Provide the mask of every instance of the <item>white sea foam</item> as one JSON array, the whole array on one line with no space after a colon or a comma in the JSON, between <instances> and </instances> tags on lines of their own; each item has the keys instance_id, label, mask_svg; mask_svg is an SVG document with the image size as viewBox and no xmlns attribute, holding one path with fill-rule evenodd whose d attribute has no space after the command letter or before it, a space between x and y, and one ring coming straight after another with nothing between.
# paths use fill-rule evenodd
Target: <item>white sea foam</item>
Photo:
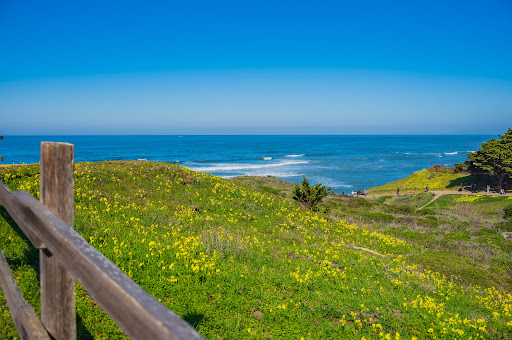
<instances>
[{"instance_id":1,"label":"white sea foam","mask_svg":"<svg viewBox=\"0 0 512 340\"><path fill-rule=\"evenodd\" d=\"M303 175L304 174L288 173L275 172L269 171L271 172L264 171L266 172L247 172L242 174L230 175L222 175L218 177L229 179L240 176L261 176L265 177L267 176L271 176L279 178L283 178L302 177Z\"/></svg>"},{"instance_id":2,"label":"white sea foam","mask_svg":"<svg viewBox=\"0 0 512 340\"><path fill-rule=\"evenodd\" d=\"M268 160L272 160L272 157L262 157L261 159L268 161Z\"/></svg>"},{"instance_id":3,"label":"white sea foam","mask_svg":"<svg viewBox=\"0 0 512 340\"><path fill-rule=\"evenodd\" d=\"M230 164L218 164L213 166L207 167L198 167L192 168L193 170L206 172L225 171L248 170L252 170L257 169L278 167L291 165L306 164L310 162L306 161L284 161L277 163L255 164L244 164L240 163Z\"/></svg>"},{"instance_id":4,"label":"white sea foam","mask_svg":"<svg viewBox=\"0 0 512 340\"><path fill-rule=\"evenodd\" d=\"M460 152L455 151L457 152L444 152L445 155L456 155Z\"/></svg>"},{"instance_id":5,"label":"white sea foam","mask_svg":"<svg viewBox=\"0 0 512 340\"><path fill-rule=\"evenodd\" d=\"M291 158L302 157L306 155L304 154L294 154L290 155L283 156L286 157Z\"/></svg>"},{"instance_id":6,"label":"white sea foam","mask_svg":"<svg viewBox=\"0 0 512 340\"><path fill-rule=\"evenodd\" d=\"M266 171L262 172L250 172L245 175L254 176L271 176L279 178L301 177L303 176L303 174L289 173L277 172L269 171Z\"/></svg>"}]
</instances>

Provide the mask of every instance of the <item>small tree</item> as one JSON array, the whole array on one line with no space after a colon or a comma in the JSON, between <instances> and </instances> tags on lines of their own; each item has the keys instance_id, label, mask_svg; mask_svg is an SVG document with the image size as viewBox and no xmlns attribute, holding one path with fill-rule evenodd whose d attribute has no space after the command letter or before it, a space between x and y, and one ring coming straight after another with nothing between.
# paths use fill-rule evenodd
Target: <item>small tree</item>
<instances>
[{"instance_id":1,"label":"small tree","mask_svg":"<svg viewBox=\"0 0 512 340\"><path fill-rule=\"evenodd\" d=\"M499 186L506 182L512 175L512 129L508 129L508 131L498 139L492 139L482 144L481 148L468 155L468 161L458 165L466 168L469 172L476 175L481 174L486 174L491 176Z\"/></svg>"},{"instance_id":2,"label":"small tree","mask_svg":"<svg viewBox=\"0 0 512 340\"><path fill-rule=\"evenodd\" d=\"M322 199L328 195L331 189L329 186L328 188L321 184L316 184L313 188L310 184L307 178L304 175L301 185L296 184L292 194L292 198L302 204L308 209L313 211L317 211L318 209L317 205L321 202Z\"/></svg>"}]
</instances>

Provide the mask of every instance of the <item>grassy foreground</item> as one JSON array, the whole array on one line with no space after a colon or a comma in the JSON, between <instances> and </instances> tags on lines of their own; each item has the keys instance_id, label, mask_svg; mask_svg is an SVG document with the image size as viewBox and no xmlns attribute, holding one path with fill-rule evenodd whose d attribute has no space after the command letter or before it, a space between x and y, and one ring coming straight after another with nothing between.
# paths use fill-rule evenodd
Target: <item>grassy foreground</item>
<instances>
[{"instance_id":1,"label":"grassy foreground","mask_svg":"<svg viewBox=\"0 0 512 340\"><path fill-rule=\"evenodd\" d=\"M247 185L163 163L141 162L76 163L75 180L75 227L81 235L116 264L138 284L191 324L207 338L216 339L441 339L508 339L512 337L512 295L506 291L507 283L482 285L470 284L428 269L428 264L417 261L433 250L425 243L409 241L399 233L391 234L387 224L373 224L369 227L347 222L346 217L357 218L342 206L369 212L373 209L358 200L337 203L334 197L327 202L333 212L328 215L307 211L282 195L253 189ZM0 246L9 262L26 300L38 309L38 253L0 207ZM121 338L125 336L77 283L77 309L80 338ZM38 167L34 166L0 168L0 179L12 190L26 190L37 197L39 185ZM0 298L0 327L3 339L16 338L17 334L2 294ZM365 201L378 207L386 202Z\"/></svg>"}]
</instances>

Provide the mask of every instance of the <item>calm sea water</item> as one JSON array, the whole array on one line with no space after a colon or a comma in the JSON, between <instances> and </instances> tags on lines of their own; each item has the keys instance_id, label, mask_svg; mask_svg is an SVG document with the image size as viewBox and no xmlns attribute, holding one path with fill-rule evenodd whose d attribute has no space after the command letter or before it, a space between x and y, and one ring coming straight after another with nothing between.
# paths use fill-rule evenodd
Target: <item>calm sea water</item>
<instances>
[{"instance_id":1,"label":"calm sea water","mask_svg":"<svg viewBox=\"0 0 512 340\"><path fill-rule=\"evenodd\" d=\"M479 148L483 142L499 136L468 135L416 136L195 136L186 135L182 136L5 136L0 142L0 156L4 157L3 164L38 163L39 159L40 141L68 142L75 144L75 161L132 160L165 161L227 178L244 175L273 176L293 182L299 182L305 174L312 183L323 183L338 193L378 186L407 176L414 172L437 164L448 166L464 161L467 154Z\"/></svg>"}]
</instances>

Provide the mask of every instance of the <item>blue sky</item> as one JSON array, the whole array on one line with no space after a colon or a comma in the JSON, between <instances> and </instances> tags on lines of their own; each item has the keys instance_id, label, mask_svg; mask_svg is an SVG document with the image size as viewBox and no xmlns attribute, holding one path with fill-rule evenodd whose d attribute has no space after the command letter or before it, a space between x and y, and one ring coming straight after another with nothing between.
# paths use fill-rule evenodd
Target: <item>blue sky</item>
<instances>
[{"instance_id":1,"label":"blue sky","mask_svg":"<svg viewBox=\"0 0 512 340\"><path fill-rule=\"evenodd\" d=\"M471 1L149 1L46 1L0 0L0 134L411 134L503 134L512 124L512 2L508 0Z\"/></svg>"}]
</instances>

